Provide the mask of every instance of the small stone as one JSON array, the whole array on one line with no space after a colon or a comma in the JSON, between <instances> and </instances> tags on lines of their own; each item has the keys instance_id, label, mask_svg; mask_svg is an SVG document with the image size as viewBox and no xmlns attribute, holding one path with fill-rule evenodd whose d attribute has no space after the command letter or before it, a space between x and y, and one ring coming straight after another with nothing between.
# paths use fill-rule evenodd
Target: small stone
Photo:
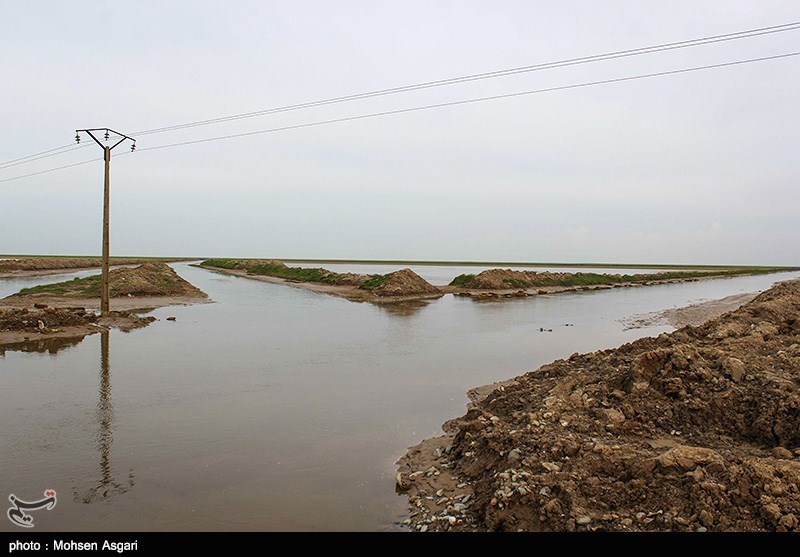
<instances>
[{"instance_id":1,"label":"small stone","mask_svg":"<svg viewBox=\"0 0 800 557\"><path fill-rule=\"evenodd\" d=\"M444 493L444 489L438 489L440 490L436 491L436 496L438 497L442 497Z\"/></svg>"},{"instance_id":2,"label":"small stone","mask_svg":"<svg viewBox=\"0 0 800 557\"><path fill-rule=\"evenodd\" d=\"M428 528L428 526L426 525L422 525L420 528L420 532L427 532Z\"/></svg>"},{"instance_id":3,"label":"small stone","mask_svg":"<svg viewBox=\"0 0 800 557\"><path fill-rule=\"evenodd\" d=\"M788 530L796 529L798 525L798 521L794 514L788 514L781 517L779 521L779 525L782 526Z\"/></svg>"},{"instance_id":4,"label":"small stone","mask_svg":"<svg viewBox=\"0 0 800 557\"><path fill-rule=\"evenodd\" d=\"M591 523L592 519L588 516L580 516L575 522L579 525L587 525Z\"/></svg>"},{"instance_id":5,"label":"small stone","mask_svg":"<svg viewBox=\"0 0 800 557\"><path fill-rule=\"evenodd\" d=\"M447 519L450 525L455 525L457 520L455 516L448 516Z\"/></svg>"},{"instance_id":6,"label":"small stone","mask_svg":"<svg viewBox=\"0 0 800 557\"><path fill-rule=\"evenodd\" d=\"M723 366L724 368L735 382L740 382L745 373L745 365L743 361L737 358L730 357L725 360Z\"/></svg>"},{"instance_id":7,"label":"small stone","mask_svg":"<svg viewBox=\"0 0 800 557\"><path fill-rule=\"evenodd\" d=\"M708 531L706 527L702 527L702 526L698 528L697 527L696 532L701 533L707 532Z\"/></svg>"},{"instance_id":8,"label":"small stone","mask_svg":"<svg viewBox=\"0 0 800 557\"><path fill-rule=\"evenodd\" d=\"M713 516L710 512L706 510L702 510L699 515L699 518L702 524L707 527L711 526L713 523Z\"/></svg>"},{"instance_id":9,"label":"small stone","mask_svg":"<svg viewBox=\"0 0 800 557\"><path fill-rule=\"evenodd\" d=\"M522 459L521 451L517 448L510 450L507 457L510 462L517 462Z\"/></svg>"},{"instance_id":10,"label":"small stone","mask_svg":"<svg viewBox=\"0 0 800 557\"><path fill-rule=\"evenodd\" d=\"M783 447L778 446L772 449L772 457L778 459L792 459L793 455L791 451Z\"/></svg>"},{"instance_id":11,"label":"small stone","mask_svg":"<svg viewBox=\"0 0 800 557\"><path fill-rule=\"evenodd\" d=\"M167 321L176 321L176 317L172 316L166 318Z\"/></svg>"}]
</instances>

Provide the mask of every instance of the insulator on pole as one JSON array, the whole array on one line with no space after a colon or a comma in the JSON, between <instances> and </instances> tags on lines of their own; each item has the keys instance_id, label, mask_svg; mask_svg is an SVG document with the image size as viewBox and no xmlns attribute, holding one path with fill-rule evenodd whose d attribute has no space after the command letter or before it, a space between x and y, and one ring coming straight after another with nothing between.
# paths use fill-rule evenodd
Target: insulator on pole
<instances>
[{"instance_id":1,"label":"insulator on pole","mask_svg":"<svg viewBox=\"0 0 800 557\"><path fill-rule=\"evenodd\" d=\"M109 134L108 130L106 130L105 135L105 137L104 135L106 141L110 140L109 139Z\"/></svg>"},{"instance_id":2,"label":"insulator on pole","mask_svg":"<svg viewBox=\"0 0 800 557\"><path fill-rule=\"evenodd\" d=\"M131 152L134 152L136 148L136 144L134 142L131 146Z\"/></svg>"},{"instance_id":3,"label":"insulator on pole","mask_svg":"<svg viewBox=\"0 0 800 557\"><path fill-rule=\"evenodd\" d=\"M78 133L76 133L75 138L76 143L80 143L80 137Z\"/></svg>"}]
</instances>

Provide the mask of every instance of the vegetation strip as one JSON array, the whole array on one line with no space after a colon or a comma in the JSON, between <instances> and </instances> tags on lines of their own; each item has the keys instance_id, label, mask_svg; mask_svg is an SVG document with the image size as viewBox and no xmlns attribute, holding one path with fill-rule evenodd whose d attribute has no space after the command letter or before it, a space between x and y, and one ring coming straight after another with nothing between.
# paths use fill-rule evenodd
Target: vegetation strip
<instances>
[{"instance_id":1,"label":"vegetation strip","mask_svg":"<svg viewBox=\"0 0 800 557\"><path fill-rule=\"evenodd\" d=\"M502 285L492 284L481 280L484 273L492 273L494 269L477 274L461 274L454 278L449 285L455 287L480 289L504 287L519 289L552 286L559 286L563 287L645 283L655 281L680 280L697 278L724 277L747 275L758 275L776 272L777 268L744 267L732 269L708 271L691 270L670 272L627 274L575 273L539 273L531 271L510 271L514 276L502 279Z\"/></svg>"}]
</instances>

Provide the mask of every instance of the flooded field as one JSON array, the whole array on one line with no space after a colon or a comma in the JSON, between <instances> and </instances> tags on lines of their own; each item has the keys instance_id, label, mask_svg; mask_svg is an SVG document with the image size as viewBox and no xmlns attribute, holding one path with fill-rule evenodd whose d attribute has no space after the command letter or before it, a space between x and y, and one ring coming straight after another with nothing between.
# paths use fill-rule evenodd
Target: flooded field
<instances>
[{"instance_id":1,"label":"flooded field","mask_svg":"<svg viewBox=\"0 0 800 557\"><path fill-rule=\"evenodd\" d=\"M666 325L627 330L622 321L635 315L767 288L776 281L800 276L790 273L557 295L483 303L448 295L422 307L378 307L303 290L214 273L182 263L173 265L180 275L210 295L215 304L162 308L151 313L160 319L145 329L91 336L56 346L29 346L33 352L8 351L0 359L0 495L39 495L46 487L58 491L58 507L36 515L37 530L383 530L400 528L407 502L394 493L394 463L409 446L437 433L442 422L463 412L468 388L511 377L572 353L605 348L672 329ZM88 273L0 281L0 296L22 288ZM435 284L444 284L467 269L423 266L414 269ZM340 270L383 273L381 266L348 266ZM15 528L5 520L0 531Z\"/></svg>"}]
</instances>

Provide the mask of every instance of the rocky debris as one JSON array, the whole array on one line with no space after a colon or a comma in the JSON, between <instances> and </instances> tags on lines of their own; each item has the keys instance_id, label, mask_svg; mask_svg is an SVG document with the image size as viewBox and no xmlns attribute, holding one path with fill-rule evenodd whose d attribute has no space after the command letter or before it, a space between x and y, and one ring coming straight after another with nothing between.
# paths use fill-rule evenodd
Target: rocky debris
<instances>
[{"instance_id":1,"label":"rocky debris","mask_svg":"<svg viewBox=\"0 0 800 557\"><path fill-rule=\"evenodd\" d=\"M438 297L443 295L442 291L429 283L424 279L410 269L402 269L386 275L386 279L378 286L370 290L375 296L383 297L416 296L423 296Z\"/></svg>"},{"instance_id":2,"label":"rocky debris","mask_svg":"<svg viewBox=\"0 0 800 557\"><path fill-rule=\"evenodd\" d=\"M497 387L461 417L445 424L449 435L413 448L399 463L405 477L425 479L410 483L411 528L432 530L671 531L795 531L800 529L800 280L777 285L744 306L697 327L690 326L653 338L644 338L617 348L558 360ZM421 511L440 499L435 493L448 485L460 485L474 494L454 524L442 519L442 504L430 512ZM441 449L441 457L419 449L435 441ZM426 475L431 468L447 473Z\"/></svg>"},{"instance_id":3,"label":"rocky debris","mask_svg":"<svg viewBox=\"0 0 800 557\"><path fill-rule=\"evenodd\" d=\"M478 301L485 300L489 300L505 298L520 298L537 295L535 293L521 289L511 292L479 291L456 291L454 295L468 297Z\"/></svg>"},{"instance_id":4,"label":"rocky debris","mask_svg":"<svg viewBox=\"0 0 800 557\"><path fill-rule=\"evenodd\" d=\"M175 316L171 316L166 318L167 321L172 321L172 322L176 321L176 317Z\"/></svg>"},{"instance_id":5,"label":"rocky debris","mask_svg":"<svg viewBox=\"0 0 800 557\"><path fill-rule=\"evenodd\" d=\"M0 331L29 331L35 333L40 333L64 327L83 325L97 322L98 316L91 312L86 312L84 308L55 309L46 307L42 309L38 308L32 310L25 308L0 308Z\"/></svg>"}]
</instances>

